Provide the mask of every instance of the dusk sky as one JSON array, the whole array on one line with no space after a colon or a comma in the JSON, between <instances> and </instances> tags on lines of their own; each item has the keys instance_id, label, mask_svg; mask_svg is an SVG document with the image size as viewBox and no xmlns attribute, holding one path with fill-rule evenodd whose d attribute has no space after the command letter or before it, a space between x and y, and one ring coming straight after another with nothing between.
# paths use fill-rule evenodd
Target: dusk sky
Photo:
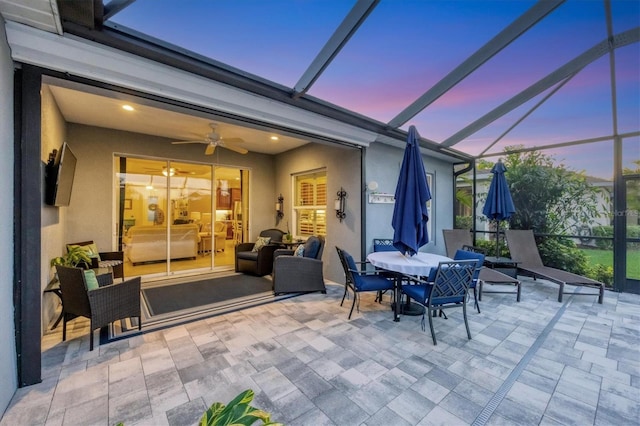
<instances>
[{"instance_id":1,"label":"dusk sky","mask_svg":"<svg viewBox=\"0 0 640 426\"><path fill-rule=\"evenodd\" d=\"M534 4L532 0L484 1L382 0L310 90L310 95L386 123ZM178 2L166 0L139 0L113 17L112 21L290 88L294 85L351 8L355 1L327 0L189 0ZM607 38L604 2L600 0L569 0L403 126L416 125L422 137L441 142L561 66ZM510 145L538 146L611 135L613 128L609 55L605 55L586 67L487 153L498 152ZM619 134L640 131L640 46L636 43L615 51ZM453 147L477 156L547 94L552 87ZM559 150L568 153L565 164L603 178L612 178L610 162L595 162L593 158L611 157L610 144L600 143ZM640 2L636 0L611 0L614 35L640 26ZM636 136L632 143L625 143L625 162L640 158L640 139Z\"/></svg>"}]
</instances>

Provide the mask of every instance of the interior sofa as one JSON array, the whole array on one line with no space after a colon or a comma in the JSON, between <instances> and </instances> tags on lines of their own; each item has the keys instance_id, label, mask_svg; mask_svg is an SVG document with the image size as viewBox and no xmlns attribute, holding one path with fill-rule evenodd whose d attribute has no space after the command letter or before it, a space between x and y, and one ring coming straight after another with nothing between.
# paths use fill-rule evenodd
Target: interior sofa
<instances>
[{"instance_id":1,"label":"interior sofa","mask_svg":"<svg viewBox=\"0 0 640 426\"><path fill-rule=\"evenodd\" d=\"M124 252L127 260L131 261L134 265L142 262L161 261L166 260L166 243L167 231L165 226L142 225L130 227L124 240L125 248ZM170 225L171 241L171 259L196 258L197 256L199 238L198 231L198 225L194 224Z\"/></svg>"},{"instance_id":2,"label":"interior sofa","mask_svg":"<svg viewBox=\"0 0 640 426\"><path fill-rule=\"evenodd\" d=\"M216 221L214 225L215 249L217 251L225 251L225 246L227 235L227 226L224 222Z\"/></svg>"}]
</instances>

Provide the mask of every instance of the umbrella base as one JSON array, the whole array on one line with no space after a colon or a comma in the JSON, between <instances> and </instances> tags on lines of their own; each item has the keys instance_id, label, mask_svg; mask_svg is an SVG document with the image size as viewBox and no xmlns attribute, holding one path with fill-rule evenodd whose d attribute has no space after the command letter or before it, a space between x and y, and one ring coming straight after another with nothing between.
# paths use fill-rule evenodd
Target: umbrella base
<instances>
[{"instance_id":1,"label":"umbrella base","mask_svg":"<svg viewBox=\"0 0 640 426\"><path fill-rule=\"evenodd\" d=\"M424 307L416 303L411 302L409 303L402 303L400 304L398 313L404 315L413 316L417 316L422 315L424 311ZM395 305L393 302L391 305L391 310L395 309Z\"/></svg>"}]
</instances>

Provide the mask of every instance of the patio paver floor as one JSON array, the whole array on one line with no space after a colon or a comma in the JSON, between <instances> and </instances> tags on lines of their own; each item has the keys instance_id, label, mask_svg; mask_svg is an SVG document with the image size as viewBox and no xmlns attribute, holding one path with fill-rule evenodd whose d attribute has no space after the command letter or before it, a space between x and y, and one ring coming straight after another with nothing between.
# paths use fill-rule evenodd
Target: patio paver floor
<instances>
[{"instance_id":1,"label":"patio paver floor","mask_svg":"<svg viewBox=\"0 0 640 426\"><path fill-rule=\"evenodd\" d=\"M404 317L394 324L386 296L383 304L374 303L374 294L363 294L359 312L347 321L351 300L340 308L343 286L329 282L327 294L311 294L184 324L97 346L91 353L88 349L87 321L79 318L70 323L67 342L61 342L61 327L43 336L42 383L18 389L0 425L36 424L57 425L113 424L138 425L195 425L205 409L215 401L228 402L241 391L250 388L257 394L252 404L271 413L274 420L293 425L433 425L496 424L637 425L640 419L640 296L606 291L604 305L597 305L596 297L568 296L563 303L557 303L557 285L523 278L521 303L515 302L515 295L484 293L480 313L467 309L473 339L468 341L460 312L449 312L449 319L434 319L438 346L433 345L429 330L421 331L421 317Z\"/></svg>"}]
</instances>

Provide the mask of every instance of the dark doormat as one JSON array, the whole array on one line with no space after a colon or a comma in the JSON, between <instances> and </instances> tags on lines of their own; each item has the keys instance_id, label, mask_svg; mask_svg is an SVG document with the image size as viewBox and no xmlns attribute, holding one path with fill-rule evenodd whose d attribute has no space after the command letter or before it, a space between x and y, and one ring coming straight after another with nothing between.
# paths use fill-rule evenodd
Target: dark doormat
<instances>
[{"instance_id":1,"label":"dark doormat","mask_svg":"<svg viewBox=\"0 0 640 426\"><path fill-rule=\"evenodd\" d=\"M163 284L142 289L142 333L148 332L252 307L275 302L297 296L302 293L293 293L274 296L270 276L258 277L241 274L234 274L221 277L202 279L191 282L184 282L177 284ZM136 318L132 318L115 322L101 330L100 337L101 344L134 336L141 334Z\"/></svg>"},{"instance_id":2,"label":"dark doormat","mask_svg":"<svg viewBox=\"0 0 640 426\"><path fill-rule=\"evenodd\" d=\"M173 312L245 297L268 292L272 292L272 281L265 278L246 275L233 275L225 277L179 284L169 285L143 289L142 294L149 310L150 316L160 315Z\"/></svg>"}]
</instances>

